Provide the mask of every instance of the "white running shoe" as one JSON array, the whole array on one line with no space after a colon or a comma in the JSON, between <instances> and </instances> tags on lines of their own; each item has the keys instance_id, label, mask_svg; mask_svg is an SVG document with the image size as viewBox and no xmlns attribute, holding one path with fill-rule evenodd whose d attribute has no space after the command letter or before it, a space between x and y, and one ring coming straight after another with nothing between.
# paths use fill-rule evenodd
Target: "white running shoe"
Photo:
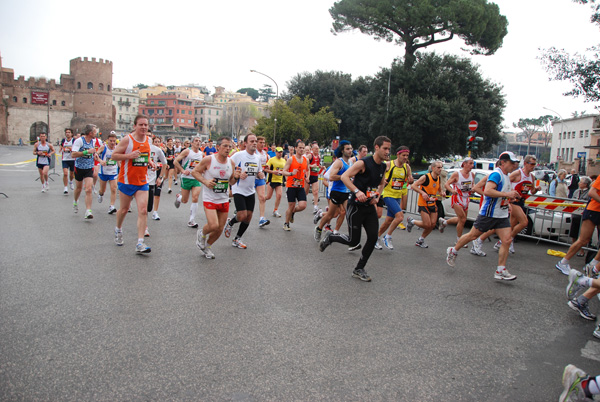
<instances>
[{"instance_id":1,"label":"white running shoe","mask_svg":"<svg viewBox=\"0 0 600 402\"><path fill-rule=\"evenodd\" d=\"M188 227L193 228L198 228L199 225L193 220L192 220L188 222Z\"/></svg>"},{"instance_id":2,"label":"white running shoe","mask_svg":"<svg viewBox=\"0 0 600 402\"><path fill-rule=\"evenodd\" d=\"M153 211L152 215L152 219L155 220L160 220L160 218L157 212L158 211Z\"/></svg>"},{"instance_id":3,"label":"white running shoe","mask_svg":"<svg viewBox=\"0 0 600 402\"><path fill-rule=\"evenodd\" d=\"M501 248L502 243L501 240L498 240L493 247L494 250L497 251Z\"/></svg>"},{"instance_id":4,"label":"white running shoe","mask_svg":"<svg viewBox=\"0 0 600 402\"><path fill-rule=\"evenodd\" d=\"M72 181L70 181L69 184L70 189L73 190L74 190L74 185Z\"/></svg>"},{"instance_id":5,"label":"white running shoe","mask_svg":"<svg viewBox=\"0 0 600 402\"><path fill-rule=\"evenodd\" d=\"M376 242L374 246L375 249L378 250L382 250L383 247L381 246L380 241L380 239L382 243L383 241L382 239L378 237Z\"/></svg>"},{"instance_id":6,"label":"white running shoe","mask_svg":"<svg viewBox=\"0 0 600 402\"><path fill-rule=\"evenodd\" d=\"M96 186L94 184L93 187L93 194L97 194Z\"/></svg>"},{"instance_id":7,"label":"white running shoe","mask_svg":"<svg viewBox=\"0 0 600 402\"><path fill-rule=\"evenodd\" d=\"M507 269L505 269L500 272L496 271L494 277L494 279L500 280L511 281L516 279L517 278L516 275L511 275Z\"/></svg>"},{"instance_id":8,"label":"white running shoe","mask_svg":"<svg viewBox=\"0 0 600 402\"><path fill-rule=\"evenodd\" d=\"M514 246L514 242L515 241L511 242L509 249L509 253L513 254L515 253Z\"/></svg>"},{"instance_id":9,"label":"white running shoe","mask_svg":"<svg viewBox=\"0 0 600 402\"><path fill-rule=\"evenodd\" d=\"M440 217L438 220L438 229L440 233L443 233L447 225L447 221L443 218Z\"/></svg>"},{"instance_id":10,"label":"white running shoe","mask_svg":"<svg viewBox=\"0 0 600 402\"><path fill-rule=\"evenodd\" d=\"M447 257L446 261L449 266L454 267L455 265L455 261L457 257L457 253L455 253L452 251L452 247L448 247L447 250Z\"/></svg>"},{"instance_id":11,"label":"white running shoe","mask_svg":"<svg viewBox=\"0 0 600 402\"><path fill-rule=\"evenodd\" d=\"M68 188L69 187L65 186L63 192L64 195L68 195Z\"/></svg>"},{"instance_id":12,"label":"white running shoe","mask_svg":"<svg viewBox=\"0 0 600 402\"><path fill-rule=\"evenodd\" d=\"M562 260L555 265L555 267L565 275L569 275L571 268L569 264L568 263L564 264L563 265Z\"/></svg>"},{"instance_id":13,"label":"white running shoe","mask_svg":"<svg viewBox=\"0 0 600 402\"><path fill-rule=\"evenodd\" d=\"M115 244L118 246L122 246L123 244L123 233L124 232L115 230Z\"/></svg>"},{"instance_id":14,"label":"white running shoe","mask_svg":"<svg viewBox=\"0 0 600 402\"><path fill-rule=\"evenodd\" d=\"M74 213L78 213L78 205L76 201L75 203L74 201L73 206Z\"/></svg>"},{"instance_id":15,"label":"white running shoe","mask_svg":"<svg viewBox=\"0 0 600 402\"><path fill-rule=\"evenodd\" d=\"M481 248L476 245L476 241L473 241L472 244L472 248L470 249L470 253L477 256L485 257L486 255L486 253L481 250Z\"/></svg>"},{"instance_id":16,"label":"white running shoe","mask_svg":"<svg viewBox=\"0 0 600 402\"><path fill-rule=\"evenodd\" d=\"M93 215L91 209L87 209L84 216L84 219L93 219Z\"/></svg>"},{"instance_id":17,"label":"white running shoe","mask_svg":"<svg viewBox=\"0 0 600 402\"><path fill-rule=\"evenodd\" d=\"M177 194L175 199L174 204L176 208L179 208L181 203L182 198L181 194Z\"/></svg>"},{"instance_id":18,"label":"white running shoe","mask_svg":"<svg viewBox=\"0 0 600 402\"><path fill-rule=\"evenodd\" d=\"M273 212L273 216L279 218L281 218L282 217L280 213L276 210Z\"/></svg>"},{"instance_id":19,"label":"white running shoe","mask_svg":"<svg viewBox=\"0 0 600 402\"><path fill-rule=\"evenodd\" d=\"M207 238L208 237L204 236L202 229L200 229L197 231L197 235L196 244L199 249L204 252L206 249L206 244Z\"/></svg>"},{"instance_id":20,"label":"white running shoe","mask_svg":"<svg viewBox=\"0 0 600 402\"><path fill-rule=\"evenodd\" d=\"M149 232L148 227L146 227L144 233L144 237L150 237L150 233Z\"/></svg>"},{"instance_id":21,"label":"white running shoe","mask_svg":"<svg viewBox=\"0 0 600 402\"><path fill-rule=\"evenodd\" d=\"M392 250L394 249L392 241L392 236L391 236L387 234L383 237L383 242L387 249Z\"/></svg>"},{"instance_id":22,"label":"white running shoe","mask_svg":"<svg viewBox=\"0 0 600 402\"><path fill-rule=\"evenodd\" d=\"M97 196L98 203L102 203L103 199L103 195L98 194L98 198Z\"/></svg>"},{"instance_id":23,"label":"white running shoe","mask_svg":"<svg viewBox=\"0 0 600 402\"><path fill-rule=\"evenodd\" d=\"M418 239L414 245L423 248L428 248L428 245L429 244L425 243L424 239Z\"/></svg>"},{"instance_id":24,"label":"white running shoe","mask_svg":"<svg viewBox=\"0 0 600 402\"><path fill-rule=\"evenodd\" d=\"M204 249L204 254L207 259L215 259L215 256L213 252L212 251L211 246L207 246L205 250Z\"/></svg>"},{"instance_id":25,"label":"white running shoe","mask_svg":"<svg viewBox=\"0 0 600 402\"><path fill-rule=\"evenodd\" d=\"M415 224L414 221L415 220L411 217L408 217L407 220L406 230L410 233Z\"/></svg>"},{"instance_id":26,"label":"white running shoe","mask_svg":"<svg viewBox=\"0 0 600 402\"><path fill-rule=\"evenodd\" d=\"M142 242L143 243L138 243L136 246L136 253L140 254L143 253L149 253L151 252L151 248L144 243Z\"/></svg>"},{"instance_id":27,"label":"white running shoe","mask_svg":"<svg viewBox=\"0 0 600 402\"><path fill-rule=\"evenodd\" d=\"M45 185L42 184L41 191L43 193L47 192L46 191L46 189Z\"/></svg>"}]
</instances>

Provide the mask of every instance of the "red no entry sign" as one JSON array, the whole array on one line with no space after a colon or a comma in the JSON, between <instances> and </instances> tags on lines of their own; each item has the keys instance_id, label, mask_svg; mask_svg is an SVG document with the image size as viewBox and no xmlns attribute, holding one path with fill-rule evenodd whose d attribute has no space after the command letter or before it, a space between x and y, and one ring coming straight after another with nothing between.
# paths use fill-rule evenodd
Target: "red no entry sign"
<instances>
[{"instance_id":1,"label":"red no entry sign","mask_svg":"<svg viewBox=\"0 0 600 402\"><path fill-rule=\"evenodd\" d=\"M478 125L477 121L472 120L471 122L470 120L468 127L470 131L476 131L478 127Z\"/></svg>"}]
</instances>

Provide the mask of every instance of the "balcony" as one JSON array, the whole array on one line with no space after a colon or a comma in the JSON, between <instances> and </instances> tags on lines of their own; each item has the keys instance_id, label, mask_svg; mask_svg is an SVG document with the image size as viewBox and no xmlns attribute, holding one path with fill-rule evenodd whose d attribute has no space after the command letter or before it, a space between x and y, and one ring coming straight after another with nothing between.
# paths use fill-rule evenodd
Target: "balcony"
<instances>
[{"instance_id":1,"label":"balcony","mask_svg":"<svg viewBox=\"0 0 600 402\"><path fill-rule=\"evenodd\" d=\"M130 103L127 99L127 101L118 101L118 105L121 106L127 106L127 107L131 106L131 101Z\"/></svg>"}]
</instances>

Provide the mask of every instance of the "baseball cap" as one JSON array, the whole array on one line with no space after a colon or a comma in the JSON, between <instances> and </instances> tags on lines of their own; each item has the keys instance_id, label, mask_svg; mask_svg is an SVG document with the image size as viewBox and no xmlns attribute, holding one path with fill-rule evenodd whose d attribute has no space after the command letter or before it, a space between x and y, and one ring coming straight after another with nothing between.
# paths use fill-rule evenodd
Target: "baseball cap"
<instances>
[{"instance_id":1,"label":"baseball cap","mask_svg":"<svg viewBox=\"0 0 600 402\"><path fill-rule=\"evenodd\" d=\"M470 157L465 158L462 162L461 165L462 166L464 166L466 162L473 161L474 159Z\"/></svg>"},{"instance_id":2,"label":"baseball cap","mask_svg":"<svg viewBox=\"0 0 600 402\"><path fill-rule=\"evenodd\" d=\"M283 152L283 148L281 147L277 147L276 150L276 152Z\"/></svg>"},{"instance_id":3,"label":"baseball cap","mask_svg":"<svg viewBox=\"0 0 600 402\"><path fill-rule=\"evenodd\" d=\"M507 151L500 154L499 159L502 160L508 160L512 162L519 162L519 161L516 157L513 152Z\"/></svg>"},{"instance_id":4,"label":"baseball cap","mask_svg":"<svg viewBox=\"0 0 600 402\"><path fill-rule=\"evenodd\" d=\"M116 132L114 131L110 131L110 134L116 134Z\"/></svg>"}]
</instances>

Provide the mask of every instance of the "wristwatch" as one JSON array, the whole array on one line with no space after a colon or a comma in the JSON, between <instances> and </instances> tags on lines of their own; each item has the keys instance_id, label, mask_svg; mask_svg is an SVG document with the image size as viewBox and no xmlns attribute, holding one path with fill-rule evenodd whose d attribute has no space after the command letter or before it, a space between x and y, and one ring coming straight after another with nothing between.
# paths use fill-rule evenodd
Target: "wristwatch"
<instances>
[{"instance_id":1,"label":"wristwatch","mask_svg":"<svg viewBox=\"0 0 600 402\"><path fill-rule=\"evenodd\" d=\"M356 194L360 191L357 187L355 190L352 191Z\"/></svg>"}]
</instances>

